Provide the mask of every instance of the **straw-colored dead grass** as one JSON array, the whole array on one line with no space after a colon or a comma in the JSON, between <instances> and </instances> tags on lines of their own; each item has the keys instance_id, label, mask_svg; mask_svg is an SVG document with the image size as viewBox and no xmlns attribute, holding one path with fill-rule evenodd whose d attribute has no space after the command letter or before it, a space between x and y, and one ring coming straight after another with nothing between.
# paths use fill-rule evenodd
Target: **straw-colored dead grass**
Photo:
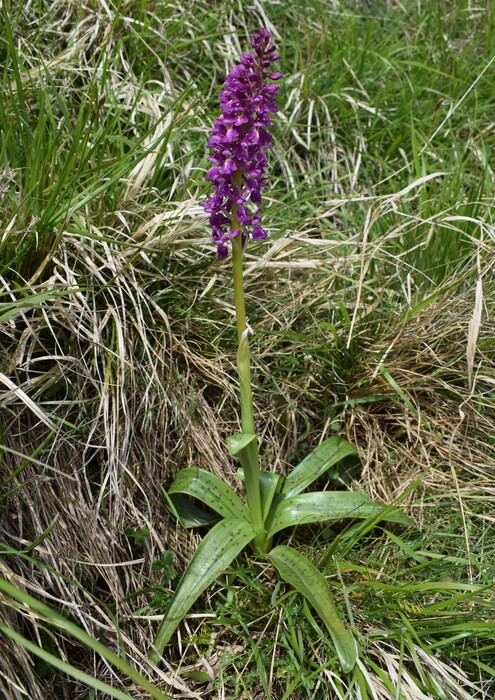
<instances>
[{"instance_id":1,"label":"straw-colored dead grass","mask_svg":"<svg viewBox=\"0 0 495 700\"><path fill-rule=\"evenodd\" d=\"M350 414L351 431L355 442L359 445L363 466L362 479L373 496L383 500L399 499L419 477L424 490L431 492L457 492L467 505L472 498L493 499L493 476L495 472L495 445L493 441L493 427L495 423L494 379L495 357L492 344L495 330L494 320L488 309L483 315L476 346L473 385L469 385L467 352L473 308L473 289L466 289L431 303L398 328L392 328L370 346L355 378L355 386L349 388L349 400L386 395L387 399L355 404ZM494 293L488 284L487 295Z\"/></svg>"}]
</instances>

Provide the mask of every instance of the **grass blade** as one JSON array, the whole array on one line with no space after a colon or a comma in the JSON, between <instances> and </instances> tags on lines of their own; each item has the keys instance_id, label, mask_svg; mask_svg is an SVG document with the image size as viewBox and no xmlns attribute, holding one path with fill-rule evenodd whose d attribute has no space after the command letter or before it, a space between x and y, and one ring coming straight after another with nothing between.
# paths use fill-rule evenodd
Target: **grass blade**
<instances>
[{"instance_id":1,"label":"grass blade","mask_svg":"<svg viewBox=\"0 0 495 700\"><path fill-rule=\"evenodd\" d=\"M135 682L137 686L149 693L150 697L156 700L168 700L168 696L166 696L129 664L100 642L92 637L73 623L50 607L1 578L0 579L0 591L28 608L35 614L59 629L69 634L99 654ZM10 636L15 633L10 628L2 630Z\"/></svg>"},{"instance_id":2,"label":"grass blade","mask_svg":"<svg viewBox=\"0 0 495 700\"><path fill-rule=\"evenodd\" d=\"M129 700L132 696L117 689L112 687L106 683L84 672L43 649L16 632L6 625L0 622L0 631L12 640L22 646L33 654L54 667L90 687L108 694L109 696L118 700Z\"/></svg>"}]
</instances>

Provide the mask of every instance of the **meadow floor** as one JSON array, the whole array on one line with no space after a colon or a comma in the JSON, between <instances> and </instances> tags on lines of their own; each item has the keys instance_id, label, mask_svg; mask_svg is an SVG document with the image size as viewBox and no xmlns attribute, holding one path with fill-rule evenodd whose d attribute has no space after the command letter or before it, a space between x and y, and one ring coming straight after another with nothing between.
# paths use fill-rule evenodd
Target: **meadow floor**
<instances>
[{"instance_id":1,"label":"meadow floor","mask_svg":"<svg viewBox=\"0 0 495 700\"><path fill-rule=\"evenodd\" d=\"M495 696L495 44L495 4L489 0L84 0L0 0L0 700L87 700L113 698L207 698L222 700L492 700ZM224 79L261 25L271 30L281 56L278 104L263 215L270 239L249 245L245 254L245 280L252 349L255 411L263 468L286 475L322 439L339 434L356 446L360 459L344 463L320 488L351 489L405 510L416 526L348 519L329 525L309 525L287 535L324 573L337 605L360 646L359 662L350 674L342 674L332 645L309 605L258 556L243 554L198 600L165 650L159 667L147 658L167 602L202 535L182 529L169 514L162 491L181 467L205 467L241 491L235 460L226 453L226 437L239 430L235 326L230 261L217 261L205 212L208 131L219 113L218 94Z\"/></svg>"}]
</instances>

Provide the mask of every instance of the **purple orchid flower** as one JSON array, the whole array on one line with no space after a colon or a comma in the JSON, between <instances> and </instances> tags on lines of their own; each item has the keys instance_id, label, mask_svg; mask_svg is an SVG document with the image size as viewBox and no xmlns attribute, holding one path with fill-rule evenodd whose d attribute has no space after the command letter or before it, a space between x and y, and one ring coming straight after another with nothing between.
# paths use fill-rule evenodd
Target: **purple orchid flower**
<instances>
[{"instance_id":1,"label":"purple orchid flower","mask_svg":"<svg viewBox=\"0 0 495 700\"><path fill-rule=\"evenodd\" d=\"M228 241L241 234L244 246L250 237L254 240L267 239L267 233L261 226L261 190L267 184L263 176L268 163L265 152L271 146L272 138L268 130L272 124L271 115L278 111L275 100L280 88L267 80L277 80L283 75L279 72L271 72L270 64L280 58L274 44L270 43L271 35L268 30L262 28L250 39L254 53L243 53L240 63L231 70L220 93L221 116L217 119L211 131L208 146L213 153L209 158L212 165L206 175L214 191L203 204L205 211L210 214L209 221L213 231L212 240L217 246L217 254L220 259L228 256Z\"/></svg>"}]
</instances>

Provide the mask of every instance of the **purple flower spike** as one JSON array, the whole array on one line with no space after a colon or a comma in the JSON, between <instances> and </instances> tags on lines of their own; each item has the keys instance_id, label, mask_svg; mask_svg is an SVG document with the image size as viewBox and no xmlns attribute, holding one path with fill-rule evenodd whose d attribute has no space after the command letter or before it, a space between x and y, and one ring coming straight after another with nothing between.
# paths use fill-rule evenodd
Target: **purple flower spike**
<instances>
[{"instance_id":1,"label":"purple flower spike","mask_svg":"<svg viewBox=\"0 0 495 700\"><path fill-rule=\"evenodd\" d=\"M227 243L240 233L244 246L250 237L255 240L266 239L268 233L260 226L261 190L267 184L263 177L267 162L264 151L271 147L272 138L268 130L272 124L271 115L278 111L275 100L279 87L266 81L282 78L281 72L272 72L271 63L279 59L275 45L270 43L271 33L261 27L250 40L254 53L243 53L240 64L232 68L220 93L220 102L222 113L211 130L208 145L212 153L209 159L212 165L206 176L214 191L202 205L210 215L209 221L213 231L212 241L217 245L217 256L222 259L228 256ZM250 204L255 206L252 214L248 208ZM236 229L231 231L234 217Z\"/></svg>"}]
</instances>

